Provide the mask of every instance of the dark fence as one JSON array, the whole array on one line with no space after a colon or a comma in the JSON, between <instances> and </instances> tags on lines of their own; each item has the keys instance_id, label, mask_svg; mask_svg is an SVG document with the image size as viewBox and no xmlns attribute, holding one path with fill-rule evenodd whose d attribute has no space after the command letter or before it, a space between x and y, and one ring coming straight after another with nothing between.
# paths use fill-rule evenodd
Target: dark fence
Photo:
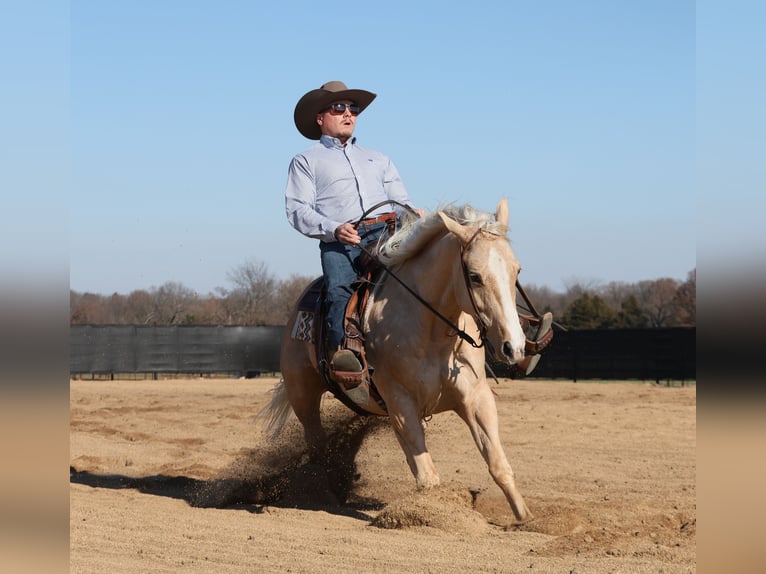
<instances>
[{"instance_id":1,"label":"dark fence","mask_svg":"<svg viewBox=\"0 0 766 574\"><path fill-rule=\"evenodd\" d=\"M279 346L284 327L208 326L176 326L160 327L138 326L71 326L70 331L70 374L156 373L235 373L246 376L263 372L279 372Z\"/></svg>"},{"instance_id":2,"label":"dark fence","mask_svg":"<svg viewBox=\"0 0 766 574\"><path fill-rule=\"evenodd\" d=\"M625 380L635 379L656 381L665 380L690 381L696 380L696 328L666 328L658 329L581 330L573 331L556 331L553 341L544 352L539 364L532 375L536 378L580 380L586 379ZM507 374L507 369L499 365L497 375Z\"/></svg>"},{"instance_id":3,"label":"dark fence","mask_svg":"<svg viewBox=\"0 0 766 574\"><path fill-rule=\"evenodd\" d=\"M158 373L181 374L233 373L244 376L279 371L279 346L284 327L212 326L181 326L159 327L131 326L71 326L70 331L70 374ZM588 379L696 381L696 328L674 328L668 329L558 331L533 374L534 378L581 380ZM497 376L508 376L509 370L501 365L491 364Z\"/></svg>"}]
</instances>

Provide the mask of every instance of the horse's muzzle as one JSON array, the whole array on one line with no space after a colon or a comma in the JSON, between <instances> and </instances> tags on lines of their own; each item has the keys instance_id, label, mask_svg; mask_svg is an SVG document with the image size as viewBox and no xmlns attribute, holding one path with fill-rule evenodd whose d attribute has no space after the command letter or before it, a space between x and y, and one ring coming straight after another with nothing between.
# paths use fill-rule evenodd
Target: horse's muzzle
<instances>
[{"instance_id":1,"label":"horse's muzzle","mask_svg":"<svg viewBox=\"0 0 766 574\"><path fill-rule=\"evenodd\" d=\"M524 359L525 354L523 348L514 349L510 341L504 341L502 348L502 353L505 360L512 364L517 363Z\"/></svg>"}]
</instances>

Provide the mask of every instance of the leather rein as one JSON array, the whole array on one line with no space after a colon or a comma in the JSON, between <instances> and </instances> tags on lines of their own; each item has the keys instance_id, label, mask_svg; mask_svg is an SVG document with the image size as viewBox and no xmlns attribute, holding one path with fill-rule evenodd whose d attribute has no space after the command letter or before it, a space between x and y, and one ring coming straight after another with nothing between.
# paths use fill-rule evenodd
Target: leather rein
<instances>
[{"instance_id":1,"label":"leather rein","mask_svg":"<svg viewBox=\"0 0 766 574\"><path fill-rule=\"evenodd\" d=\"M453 330L457 336L475 348L480 348L486 345L491 354L495 357L494 349L486 337L487 327L480 315L470 283L470 279L463 255L466 249L474 240L483 229L479 228L465 245L461 247L460 259L467 291L475 312L475 317L480 333L480 342L478 343L466 332L455 324L436 309L396 275L393 271L362 245L358 244L359 248L430 311ZM367 214L384 205L395 204L405 209L412 214L417 215L413 209L406 205L391 200L380 203L367 210L356 223L355 228L365 219Z\"/></svg>"}]
</instances>

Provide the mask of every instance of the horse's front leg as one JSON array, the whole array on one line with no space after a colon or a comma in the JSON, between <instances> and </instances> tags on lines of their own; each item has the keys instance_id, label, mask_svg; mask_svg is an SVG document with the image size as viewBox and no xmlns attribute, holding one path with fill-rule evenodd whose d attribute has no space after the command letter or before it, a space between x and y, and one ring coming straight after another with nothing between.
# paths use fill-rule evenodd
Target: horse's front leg
<instances>
[{"instance_id":1,"label":"horse's front leg","mask_svg":"<svg viewBox=\"0 0 766 574\"><path fill-rule=\"evenodd\" d=\"M418 490L439 485L439 477L432 459L426 448L425 435L420 416L414 403L411 399L402 397L388 398L387 403L390 420L411 471L415 478Z\"/></svg>"},{"instance_id":2,"label":"horse's front leg","mask_svg":"<svg viewBox=\"0 0 766 574\"><path fill-rule=\"evenodd\" d=\"M478 381L473 388L473 392L468 396L468 400L456 410L468 426L479 449L488 466L489 472L494 480L502 490L517 520L521 521L530 519L532 515L516 485L514 473L508 461L500 440L496 404L490 388L485 381Z\"/></svg>"}]
</instances>

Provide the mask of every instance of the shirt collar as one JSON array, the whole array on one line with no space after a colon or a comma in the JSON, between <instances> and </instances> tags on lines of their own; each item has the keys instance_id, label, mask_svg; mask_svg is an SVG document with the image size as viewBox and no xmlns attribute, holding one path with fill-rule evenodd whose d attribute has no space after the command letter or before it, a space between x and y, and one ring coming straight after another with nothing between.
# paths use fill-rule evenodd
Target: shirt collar
<instances>
[{"instance_id":1,"label":"shirt collar","mask_svg":"<svg viewBox=\"0 0 766 574\"><path fill-rule=\"evenodd\" d=\"M320 142L327 148L332 148L343 149L344 147L340 140L336 138L323 134L322 134L320 138ZM354 145L356 140L356 136L353 136L348 140L347 145Z\"/></svg>"}]
</instances>

